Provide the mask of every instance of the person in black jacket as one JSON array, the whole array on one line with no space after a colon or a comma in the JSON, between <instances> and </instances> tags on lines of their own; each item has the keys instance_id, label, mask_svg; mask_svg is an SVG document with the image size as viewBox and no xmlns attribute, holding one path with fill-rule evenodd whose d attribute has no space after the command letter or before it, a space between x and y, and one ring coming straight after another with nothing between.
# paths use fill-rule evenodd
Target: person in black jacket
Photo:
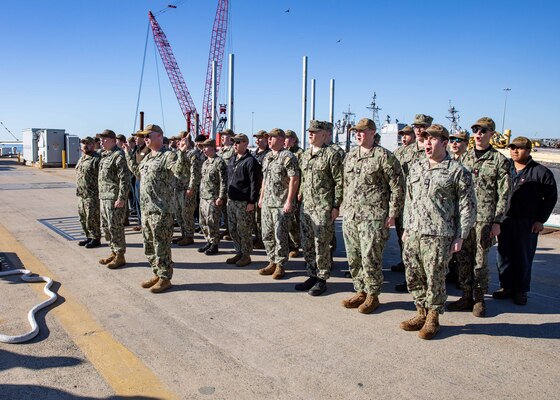
<instances>
[{"instance_id":1,"label":"person in black jacket","mask_svg":"<svg viewBox=\"0 0 560 400\"><path fill-rule=\"evenodd\" d=\"M228 162L228 199L227 208L230 234L234 243L236 255L226 260L227 264L234 264L241 268L251 263L250 254L253 248L252 236L255 208L259 198L259 191L262 179L261 165L247 149L249 141L248 137L242 133L233 137L235 154Z\"/></svg>"},{"instance_id":2,"label":"person in black jacket","mask_svg":"<svg viewBox=\"0 0 560 400\"><path fill-rule=\"evenodd\" d=\"M509 146L512 163L513 191L510 207L506 217L501 226L501 232L498 238L498 250L497 261L501 288L492 294L495 299L513 298L514 304L523 305L527 304L527 293L530 289L531 269L533 258L536 250L538 235L543 229L543 225L549 217L557 201L557 188L554 176L549 169L533 160L531 156L532 143L527 137L517 137Z\"/></svg>"}]
</instances>

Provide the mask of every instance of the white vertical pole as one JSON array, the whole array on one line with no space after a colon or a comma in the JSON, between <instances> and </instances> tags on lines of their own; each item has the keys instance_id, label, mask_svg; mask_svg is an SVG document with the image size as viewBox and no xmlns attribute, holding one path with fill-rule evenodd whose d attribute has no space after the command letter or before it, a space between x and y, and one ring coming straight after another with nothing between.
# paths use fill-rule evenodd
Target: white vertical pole
<instances>
[{"instance_id":1,"label":"white vertical pole","mask_svg":"<svg viewBox=\"0 0 560 400\"><path fill-rule=\"evenodd\" d=\"M307 116L306 112L307 100L307 71L308 57L303 55L303 66L302 89L302 120L300 138L300 142L303 149L307 148L306 147L305 137L306 125L306 120Z\"/></svg>"},{"instance_id":2,"label":"white vertical pole","mask_svg":"<svg viewBox=\"0 0 560 400\"><path fill-rule=\"evenodd\" d=\"M228 127L233 130L234 128L233 118L234 114L234 54L229 54L229 64L228 87Z\"/></svg>"},{"instance_id":3,"label":"white vertical pole","mask_svg":"<svg viewBox=\"0 0 560 400\"><path fill-rule=\"evenodd\" d=\"M311 81L311 106L310 104L311 111L310 120L314 120L316 119L315 115L315 87L316 81L317 80L313 79Z\"/></svg>"},{"instance_id":4,"label":"white vertical pole","mask_svg":"<svg viewBox=\"0 0 560 400\"><path fill-rule=\"evenodd\" d=\"M216 130L217 126L216 122L217 116L216 109L217 111L217 95L216 91L217 87L216 88L217 68L217 62L214 60L212 63L212 84L211 88L212 100L211 112L212 120L212 125L211 138L216 140Z\"/></svg>"},{"instance_id":5,"label":"white vertical pole","mask_svg":"<svg viewBox=\"0 0 560 400\"><path fill-rule=\"evenodd\" d=\"M330 121L333 125L334 123L334 99L335 87L335 83L334 79L330 79L330 98L329 117L329 123Z\"/></svg>"}]
</instances>

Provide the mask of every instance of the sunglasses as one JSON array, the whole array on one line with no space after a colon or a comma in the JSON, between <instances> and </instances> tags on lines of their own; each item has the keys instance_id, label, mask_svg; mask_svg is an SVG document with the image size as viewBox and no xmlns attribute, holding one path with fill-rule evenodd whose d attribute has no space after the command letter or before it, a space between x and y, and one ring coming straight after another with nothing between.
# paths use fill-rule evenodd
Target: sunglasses
<instances>
[{"instance_id":1,"label":"sunglasses","mask_svg":"<svg viewBox=\"0 0 560 400\"><path fill-rule=\"evenodd\" d=\"M521 147L514 145L510 145L509 148L510 150L514 150L518 149L523 150L528 148L525 147Z\"/></svg>"},{"instance_id":2,"label":"sunglasses","mask_svg":"<svg viewBox=\"0 0 560 400\"><path fill-rule=\"evenodd\" d=\"M473 129L473 133L481 132L479 133L484 134L485 134L490 131L486 128L478 127L474 127Z\"/></svg>"},{"instance_id":3,"label":"sunglasses","mask_svg":"<svg viewBox=\"0 0 560 400\"><path fill-rule=\"evenodd\" d=\"M451 138L450 141L450 143L459 143L467 141L465 139L457 138Z\"/></svg>"}]
</instances>

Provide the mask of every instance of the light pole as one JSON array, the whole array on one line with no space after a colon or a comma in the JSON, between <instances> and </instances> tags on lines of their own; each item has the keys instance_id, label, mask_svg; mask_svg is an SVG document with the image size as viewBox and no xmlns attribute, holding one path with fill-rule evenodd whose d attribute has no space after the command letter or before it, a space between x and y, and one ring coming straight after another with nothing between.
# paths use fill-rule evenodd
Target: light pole
<instances>
[{"instance_id":1,"label":"light pole","mask_svg":"<svg viewBox=\"0 0 560 400\"><path fill-rule=\"evenodd\" d=\"M507 103L508 92L512 90L509 88L505 88L503 89L505 92L505 99L504 108L502 126L502 130L501 132L503 135L504 131L505 123L505 119Z\"/></svg>"},{"instance_id":2,"label":"light pole","mask_svg":"<svg viewBox=\"0 0 560 400\"><path fill-rule=\"evenodd\" d=\"M252 115L251 120L251 135L255 134L254 133L254 112L251 112Z\"/></svg>"}]
</instances>

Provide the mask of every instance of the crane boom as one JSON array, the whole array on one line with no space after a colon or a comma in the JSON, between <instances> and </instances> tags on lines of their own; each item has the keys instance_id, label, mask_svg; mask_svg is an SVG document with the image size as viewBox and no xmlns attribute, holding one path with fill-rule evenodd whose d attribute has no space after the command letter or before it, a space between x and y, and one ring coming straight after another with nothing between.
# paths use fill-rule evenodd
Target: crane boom
<instances>
[{"instance_id":1,"label":"crane boom","mask_svg":"<svg viewBox=\"0 0 560 400\"><path fill-rule=\"evenodd\" d=\"M174 91L183 114L187 122L187 128L190 128L192 120L194 120L196 113L196 108L189 92L170 45L164 33L151 11L149 11L149 18L155 42Z\"/></svg>"},{"instance_id":2,"label":"crane boom","mask_svg":"<svg viewBox=\"0 0 560 400\"><path fill-rule=\"evenodd\" d=\"M216 92L218 92L225 48L227 30L228 26L228 14L229 0L218 0L218 4L212 31L205 86L203 102L203 113L202 124L203 132L206 136L210 135L212 127L212 97L212 64L215 59L216 63Z\"/></svg>"}]
</instances>

